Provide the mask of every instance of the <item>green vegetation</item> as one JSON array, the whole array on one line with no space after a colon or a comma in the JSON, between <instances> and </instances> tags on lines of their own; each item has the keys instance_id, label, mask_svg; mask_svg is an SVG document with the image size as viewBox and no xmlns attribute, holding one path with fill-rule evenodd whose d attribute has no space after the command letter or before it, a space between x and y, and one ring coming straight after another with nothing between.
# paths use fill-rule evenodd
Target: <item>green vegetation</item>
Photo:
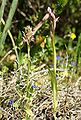
<instances>
[{"instance_id":1,"label":"green vegetation","mask_svg":"<svg viewBox=\"0 0 81 120\"><path fill-rule=\"evenodd\" d=\"M46 120L53 119L57 120L58 118L63 120L66 119L79 119L81 109L80 107L81 103L78 101L81 100L80 94L81 92L81 37L81 24L80 20L81 12L81 0L60 0L56 1L44 0L45 1L39 0L19 0L21 1L15 0L11 1L7 0L2 0L0 3L0 119L4 120L5 119L9 119L15 120L13 119L24 120ZM73 114L77 111L77 115ZM76 103L78 105L78 109L77 107Z\"/></svg>"}]
</instances>

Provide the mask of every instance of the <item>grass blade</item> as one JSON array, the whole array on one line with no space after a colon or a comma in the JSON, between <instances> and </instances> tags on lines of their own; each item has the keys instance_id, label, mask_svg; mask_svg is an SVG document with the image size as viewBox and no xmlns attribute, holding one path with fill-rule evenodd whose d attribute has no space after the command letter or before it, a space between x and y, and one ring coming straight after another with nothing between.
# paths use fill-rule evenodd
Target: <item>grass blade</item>
<instances>
[{"instance_id":1,"label":"grass blade","mask_svg":"<svg viewBox=\"0 0 81 120\"><path fill-rule=\"evenodd\" d=\"M4 28L0 42L0 50L2 51L4 47L5 41L7 34L7 33L10 28L13 16L14 16L15 11L17 7L18 0L13 0L9 13L8 18L6 22L6 24ZM0 53L1 53L1 52L0 51Z\"/></svg>"},{"instance_id":2,"label":"grass blade","mask_svg":"<svg viewBox=\"0 0 81 120\"><path fill-rule=\"evenodd\" d=\"M1 23L1 18L3 18L4 11L7 0L2 0L2 3L0 9L0 21Z\"/></svg>"}]
</instances>

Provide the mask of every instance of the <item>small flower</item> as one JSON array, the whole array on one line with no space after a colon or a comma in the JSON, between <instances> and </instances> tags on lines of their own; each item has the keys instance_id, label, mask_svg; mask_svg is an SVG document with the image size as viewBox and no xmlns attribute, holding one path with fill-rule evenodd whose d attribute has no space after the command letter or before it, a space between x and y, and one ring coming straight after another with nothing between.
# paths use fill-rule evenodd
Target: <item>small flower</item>
<instances>
[{"instance_id":1,"label":"small flower","mask_svg":"<svg viewBox=\"0 0 81 120\"><path fill-rule=\"evenodd\" d=\"M77 63L75 62L71 62L72 67L73 66L76 66Z\"/></svg>"},{"instance_id":2,"label":"small flower","mask_svg":"<svg viewBox=\"0 0 81 120\"><path fill-rule=\"evenodd\" d=\"M37 86L33 85L32 84L32 88L37 88Z\"/></svg>"},{"instance_id":3,"label":"small flower","mask_svg":"<svg viewBox=\"0 0 81 120\"><path fill-rule=\"evenodd\" d=\"M8 103L9 105L13 105L14 101L12 100L11 99Z\"/></svg>"},{"instance_id":4,"label":"small flower","mask_svg":"<svg viewBox=\"0 0 81 120\"><path fill-rule=\"evenodd\" d=\"M60 60L60 56L56 56L56 60Z\"/></svg>"},{"instance_id":5,"label":"small flower","mask_svg":"<svg viewBox=\"0 0 81 120\"><path fill-rule=\"evenodd\" d=\"M76 37L77 36L73 33L72 34L71 32L70 37L73 41Z\"/></svg>"}]
</instances>

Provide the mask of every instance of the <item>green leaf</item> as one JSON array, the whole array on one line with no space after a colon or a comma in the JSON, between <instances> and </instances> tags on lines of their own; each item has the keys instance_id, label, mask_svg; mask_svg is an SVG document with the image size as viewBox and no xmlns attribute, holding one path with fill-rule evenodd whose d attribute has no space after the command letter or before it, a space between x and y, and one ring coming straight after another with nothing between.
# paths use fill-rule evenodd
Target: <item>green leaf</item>
<instances>
[{"instance_id":1,"label":"green leaf","mask_svg":"<svg viewBox=\"0 0 81 120\"><path fill-rule=\"evenodd\" d=\"M56 76L53 70L52 72L48 67L50 77L51 85L52 92L53 98L53 103L54 113L56 111L57 105L57 83Z\"/></svg>"}]
</instances>

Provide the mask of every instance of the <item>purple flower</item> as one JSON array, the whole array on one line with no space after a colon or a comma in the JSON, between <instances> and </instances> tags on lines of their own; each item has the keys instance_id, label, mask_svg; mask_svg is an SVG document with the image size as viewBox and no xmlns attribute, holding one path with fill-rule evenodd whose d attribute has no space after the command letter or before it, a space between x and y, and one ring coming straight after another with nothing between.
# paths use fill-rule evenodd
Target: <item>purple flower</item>
<instances>
[{"instance_id":1,"label":"purple flower","mask_svg":"<svg viewBox=\"0 0 81 120\"><path fill-rule=\"evenodd\" d=\"M77 63L75 62L71 62L72 67L73 66L76 66Z\"/></svg>"},{"instance_id":2,"label":"purple flower","mask_svg":"<svg viewBox=\"0 0 81 120\"><path fill-rule=\"evenodd\" d=\"M37 88L37 86L33 85L32 84L32 88Z\"/></svg>"},{"instance_id":3,"label":"purple flower","mask_svg":"<svg viewBox=\"0 0 81 120\"><path fill-rule=\"evenodd\" d=\"M12 100L11 99L8 103L9 105L13 105L14 101Z\"/></svg>"},{"instance_id":4,"label":"purple flower","mask_svg":"<svg viewBox=\"0 0 81 120\"><path fill-rule=\"evenodd\" d=\"M60 60L61 57L60 56L56 56L56 60Z\"/></svg>"}]
</instances>

